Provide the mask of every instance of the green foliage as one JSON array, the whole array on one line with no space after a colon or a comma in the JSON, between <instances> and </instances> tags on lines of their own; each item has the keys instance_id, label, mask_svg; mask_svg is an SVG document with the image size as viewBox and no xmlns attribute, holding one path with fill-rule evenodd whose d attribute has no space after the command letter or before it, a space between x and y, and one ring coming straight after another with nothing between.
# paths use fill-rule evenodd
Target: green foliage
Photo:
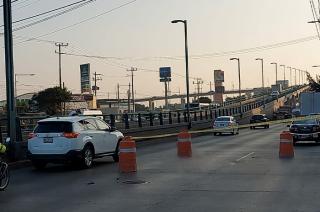
<instances>
[{"instance_id":1,"label":"green foliage","mask_svg":"<svg viewBox=\"0 0 320 212\"><path fill-rule=\"evenodd\" d=\"M210 98L206 97L200 97L199 99L199 103L206 103L210 104L212 102Z\"/></svg>"},{"instance_id":2,"label":"green foliage","mask_svg":"<svg viewBox=\"0 0 320 212\"><path fill-rule=\"evenodd\" d=\"M312 91L316 92L320 92L320 79L318 75L315 80L311 77L311 76L307 71L307 79L309 83L310 89Z\"/></svg>"},{"instance_id":3,"label":"green foliage","mask_svg":"<svg viewBox=\"0 0 320 212\"><path fill-rule=\"evenodd\" d=\"M55 115L62 112L62 103L70 101L72 93L65 88L61 88L57 86L58 87L48 88L46 89L33 96L32 101L37 103L38 106L40 111L44 111L45 112L49 115Z\"/></svg>"}]
</instances>

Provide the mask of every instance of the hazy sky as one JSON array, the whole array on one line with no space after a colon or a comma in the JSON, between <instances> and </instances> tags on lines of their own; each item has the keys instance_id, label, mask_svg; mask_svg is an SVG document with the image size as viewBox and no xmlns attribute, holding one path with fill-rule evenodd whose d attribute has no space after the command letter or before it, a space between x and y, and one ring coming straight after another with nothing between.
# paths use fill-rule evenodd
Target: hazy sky
<instances>
[{"instance_id":1,"label":"hazy sky","mask_svg":"<svg viewBox=\"0 0 320 212\"><path fill-rule=\"evenodd\" d=\"M79 65L83 63L90 63L92 72L96 71L104 75L102 80L98 85L101 89L98 94L105 97L109 94L111 98L115 98L117 82L126 86L129 82L126 69L132 66L138 67L135 78L135 89L138 97L160 95L164 94L164 85L159 82L158 68L162 66L171 66L173 73L171 88L172 92L185 91L185 79L180 76L185 74L184 60L179 59L184 57L183 24L170 24L172 19L187 19L189 34L189 55L211 54L255 47L284 42L316 35L315 26L307 23L312 17L309 0L139 0L131 4L92 20L41 38L47 40L67 42L69 46L63 50L70 53L114 57L119 59L96 59L63 55L63 73L62 77L67 87L75 93L80 93L80 76ZM204 79L203 90L209 90L209 82L213 80L213 69L224 69L226 80L225 85L227 89L231 89L233 84L237 88L237 67L235 62L228 59L233 56L240 57L241 61L243 87L256 87L261 85L261 73L260 62L253 60L258 57L265 58L265 84L269 85L275 81L275 75L274 66L269 64L273 62L316 72L311 66L320 64L320 40L314 40L293 45L245 54L191 59L190 64L190 76ZM21 37L17 37L14 48L16 73L35 73L36 77L18 77L18 94L41 89L58 84L58 56L53 52L57 49L52 43L38 42L33 41L20 44ZM34 26L14 32L15 36L34 37L68 26L112 9L131 0L97 0L77 10ZM21 0L13 4L13 19L16 20L71 3L77 0ZM4 63L1 59L0 84L0 99L5 98L5 78ZM127 87L121 87L121 97L125 97ZM178 57L178 59L168 59L158 58L163 56ZM283 68L279 69L279 75L283 76ZM16 28L25 24L16 24ZM0 57L4 58L3 50ZM194 92L193 84L190 91ZM3 36L0 43L3 45Z\"/></svg>"}]
</instances>

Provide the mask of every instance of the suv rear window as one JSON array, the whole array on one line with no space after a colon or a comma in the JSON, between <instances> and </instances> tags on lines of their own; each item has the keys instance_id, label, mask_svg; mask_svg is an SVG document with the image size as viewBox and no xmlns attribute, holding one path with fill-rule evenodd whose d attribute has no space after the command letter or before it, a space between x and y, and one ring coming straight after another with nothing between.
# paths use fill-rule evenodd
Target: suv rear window
<instances>
[{"instance_id":1,"label":"suv rear window","mask_svg":"<svg viewBox=\"0 0 320 212\"><path fill-rule=\"evenodd\" d=\"M52 122L52 121L50 122L39 122L37 126L34 131L34 133L63 133L63 132L67 133L71 133L73 130L72 123L70 122L60 122L56 121Z\"/></svg>"}]
</instances>

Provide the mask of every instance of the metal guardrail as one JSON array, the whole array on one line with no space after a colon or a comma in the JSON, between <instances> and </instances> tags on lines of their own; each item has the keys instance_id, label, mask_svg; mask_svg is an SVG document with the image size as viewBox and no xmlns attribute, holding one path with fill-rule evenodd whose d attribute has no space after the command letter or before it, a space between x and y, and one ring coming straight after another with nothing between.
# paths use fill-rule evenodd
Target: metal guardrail
<instances>
[{"instance_id":1,"label":"metal guardrail","mask_svg":"<svg viewBox=\"0 0 320 212\"><path fill-rule=\"evenodd\" d=\"M103 119L113 127L115 127L121 130L134 129L142 129L148 127L164 126L168 126L176 124L183 124L188 122L187 118L187 114L186 110L176 110L178 111L160 112L156 113L146 112L137 113L115 114L102 115ZM212 121L221 116L238 116L241 114L239 105L235 105L231 108L229 104L228 106L217 108L208 108L201 110L190 110L190 117L192 122ZM49 117L43 116L39 116L37 117L19 117L17 121L17 138L22 141L27 139L27 135L33 130L39 120ZM260 97L254 102L245 103L242 107L242 114L252 110L260 107L271 102L276 100L278 98L273 98L269 96L264 99ZM7 131L6 126L6 119L0 119L0 141L6 138ZM285 97L289 94L299 90L303 88L303 86L299 86L286 90L277 97L279 98Z\"/></svg>"}]
</instances>

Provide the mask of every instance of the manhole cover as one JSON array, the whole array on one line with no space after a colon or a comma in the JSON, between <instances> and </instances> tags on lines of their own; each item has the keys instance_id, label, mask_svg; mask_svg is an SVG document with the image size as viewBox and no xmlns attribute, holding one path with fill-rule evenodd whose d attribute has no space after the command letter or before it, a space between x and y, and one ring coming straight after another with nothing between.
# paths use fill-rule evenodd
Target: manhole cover
<instances>
[{"instance_id":1,"label":"manhole cover","mask_svg":"<svg viewBox=\"0 0 320 212\"><path fill-rule=\"evenodd\" d=\"M126 181L122 181L122 183L127 184L145 184L149 183L149 182L141 180L124 180Z\"/></svg>"}]
</instances>

